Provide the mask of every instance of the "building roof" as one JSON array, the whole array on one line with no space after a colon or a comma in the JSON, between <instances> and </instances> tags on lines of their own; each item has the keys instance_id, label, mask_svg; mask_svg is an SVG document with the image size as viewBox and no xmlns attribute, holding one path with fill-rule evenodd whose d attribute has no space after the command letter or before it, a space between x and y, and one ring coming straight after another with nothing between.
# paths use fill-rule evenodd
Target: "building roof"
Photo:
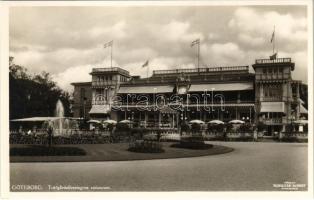
<instances>
[{"instance_id":1,"label":"building roof","mask_svg":"<svg viewBox=\"0 0 314 200\"><path fill-rule=\"evenodd\" d=\"M70 84L74 86L85 85L91 85L91 82L74 82Z\"/></svg>"}]
</instances>

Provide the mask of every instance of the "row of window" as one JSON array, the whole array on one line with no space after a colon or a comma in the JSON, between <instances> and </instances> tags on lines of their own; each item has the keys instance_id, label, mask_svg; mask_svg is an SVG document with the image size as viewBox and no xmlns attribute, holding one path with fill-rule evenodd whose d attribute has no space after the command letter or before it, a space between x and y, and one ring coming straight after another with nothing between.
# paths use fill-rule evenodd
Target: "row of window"
<instances>
[{"instance_id":1,"label":"row of window","mask_svg":"<svg viewBox=\"0 0 314 200\"><path fill-rule=\"evenodd\" d=\"M112 81L113 79L113 77L111 76L97 76L97 81L101 82L108 81ZM127 77L123 76L120 76L120 81L122 82L124 82L128 81Z\"/></svg>"},{"instance_id":2,"label":"row of window","mask_svg":"<svg viewBox=\"0 0 314 200\"><path fill-rule=\"evenodd\" d=\"M263 87L264 92L264 96L267 97L281 97L282 95L282 86L280 85L269 85L271 86L264 85L264 89Z\"/></svg>"},{"instance_id":3,"label":"row of window","mask_svg":"<svg viewBox=\"0 0 314 200\"><path fill-rule=\"evenodd\" d=\"M112 81L112 76L97 76L97 78L99 82L102 81L102 82L105 81Z\"/></svg>"},{"instance_id":4,"label":"row of window","mask_svg":"<svg viewBox=\"0 0 314 200\"><path fill-rule=\"evenodd\" d=\"M122 82L126 82L127 81L127 77L121 76L120 77L120 81Z\"/></svg>"},{"instance_id":5,"label":"row of window","mask_svg":"<svg viewBox=\"0 0 314 200\"><path fill-rule=\"evenodd\" d=\"M270 67L266 69L265 67L263 70L263 74L274 74L281 73L282 75L283 71L283 68L281 67L271 67L273 68Z\"/></svg>"}]
</instances>

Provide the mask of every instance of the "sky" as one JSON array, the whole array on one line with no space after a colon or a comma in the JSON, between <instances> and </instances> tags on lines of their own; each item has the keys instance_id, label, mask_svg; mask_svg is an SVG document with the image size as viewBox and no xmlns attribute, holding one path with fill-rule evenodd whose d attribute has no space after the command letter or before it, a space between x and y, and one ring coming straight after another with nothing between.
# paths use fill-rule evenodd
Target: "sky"
<instances>
[{"instance_id":1,"label":"sky","mask_svg":"<svg viewBox=\"0 0 314 200\"><path fill-rule=\"evenodd\" d=\"M74 89L69 83L91 81L91 68L110 67L111 59L111 48L104 48L105 43L113 41L112 53L113 66L117 66L130 71L131 75L139 75L146 78L147 69L141 66L149 59L149 74L158 69L195 68L197 64L197 46L191 47L191 42L200 38L200 66L210 67L223 66L252 65L258 58L268 58L272 53L271 37L275 26L275 48L278 53L278 57L291 57L296 66L293 78L307 83L307 41L308 35L306 6L136 6L110 7L10 7L10 56L14 56L14 62L27 68L32 73L49 72L61 88L70 92Z\"/></svg>"}]
</instances>

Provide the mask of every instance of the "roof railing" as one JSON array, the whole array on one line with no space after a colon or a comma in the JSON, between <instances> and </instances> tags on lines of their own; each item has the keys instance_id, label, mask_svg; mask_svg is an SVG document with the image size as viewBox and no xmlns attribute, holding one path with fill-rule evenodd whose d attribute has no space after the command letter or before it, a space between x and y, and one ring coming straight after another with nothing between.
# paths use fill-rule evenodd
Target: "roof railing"
<instances>
[{"instance_id":1,"label":"roof railing","mask_svg":"<svg viewBox=\"0 0 314 200\"><path fill-rule=\"evenodd\" d=\"M190 73L207 72L214 72L231 71L248 71L249 66L229 66L225 67L217 67L199 68L179 69L167 70L155 70L153 71L153 75L171 74L184 73Z\"/></svg>"},{"instance_id":2,"label":"roof railing","mask_svg":"<svg viewBox=\"0 0 314 200\"><path fill-rule=\"evenodd\" d=\"M274 59L256 59L255 63L258 64L264 64L279 63L291 63L291 58L278 58Z\"/></svg>"}]
</instances>

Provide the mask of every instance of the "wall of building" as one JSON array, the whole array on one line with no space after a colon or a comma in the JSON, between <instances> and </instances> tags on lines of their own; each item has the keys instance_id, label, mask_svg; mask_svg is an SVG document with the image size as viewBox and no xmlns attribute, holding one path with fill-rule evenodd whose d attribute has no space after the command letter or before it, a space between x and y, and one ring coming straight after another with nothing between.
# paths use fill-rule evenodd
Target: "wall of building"
<instances>
[{"instance_id":1,"label":"wall of building","mask_svg":"<svg viewBox=\"0 0 314 200\"><path fill-rule=\"evenodd\" d=\"M87 83L85 84L80 84L74 85L73 100L74 103L73 104L72 108L73 112L73 116L78 118L79 117L83 117L84 113L84 106L85 108L85 115L87 118L88 114L88 113L91 107L92 97L92 92L91 83ZM84 97L85 99L85 106L84 103Z\"/></svg>"}]
</instances>

